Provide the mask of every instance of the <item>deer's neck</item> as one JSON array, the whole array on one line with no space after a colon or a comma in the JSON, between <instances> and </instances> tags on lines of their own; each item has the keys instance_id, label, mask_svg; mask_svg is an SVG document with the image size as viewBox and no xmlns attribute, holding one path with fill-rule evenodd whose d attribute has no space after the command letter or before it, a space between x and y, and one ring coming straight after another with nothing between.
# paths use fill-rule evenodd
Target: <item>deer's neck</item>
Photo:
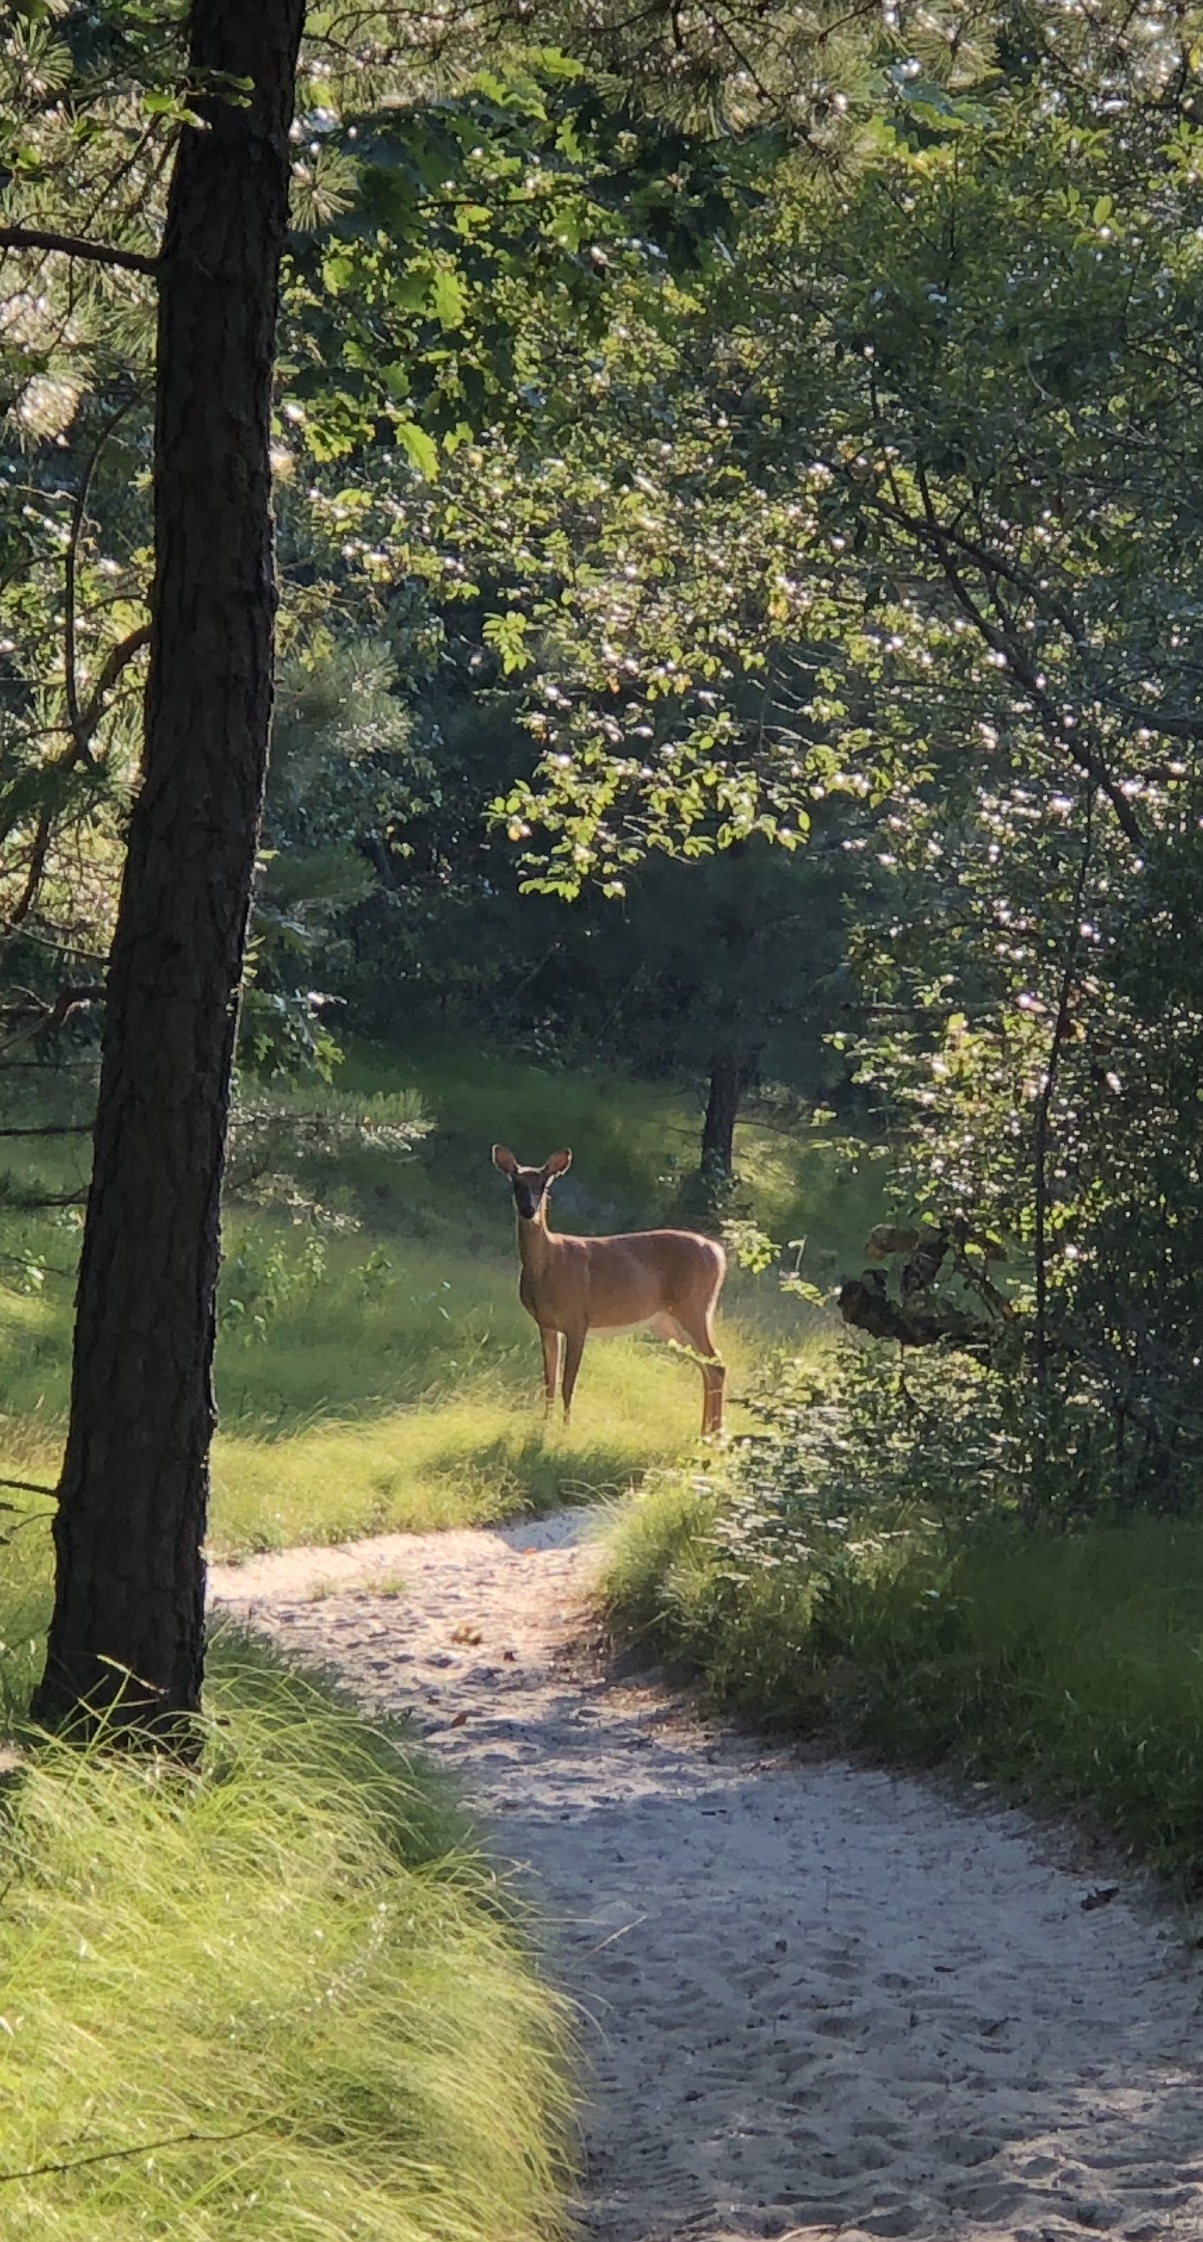
<instances>
[{"instance_id":1,"label":"deer's neck","mask_svg":"<svg viewBox=\"0 0 1203 2242\"><path fill-rule=\"evenodd\" d=\"M534 1276L546 1269L553 1259L558 1241L548 1228L545 1209L540 1207L538 1214L528 1219L517 1217L517 1236L520 1259L524 1269Z\"/></svg>"}]
</instances>

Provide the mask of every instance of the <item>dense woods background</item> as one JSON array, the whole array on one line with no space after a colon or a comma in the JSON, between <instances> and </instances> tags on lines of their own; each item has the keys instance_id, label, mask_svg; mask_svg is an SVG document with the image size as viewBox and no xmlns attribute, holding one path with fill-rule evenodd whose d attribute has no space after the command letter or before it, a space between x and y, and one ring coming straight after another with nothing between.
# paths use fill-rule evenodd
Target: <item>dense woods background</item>
<instances>
[{"instance_id":1,"label":"dense woods background","mask_svg":"<svg viewBox=\"0 0 1203 2242\"><path fill-rule=\"evenodd\" d=\"M252 858L259 849L238 1048L242 1106L263 1118L281 1082L338 1078L340 1048L365 1035L402 1052L434 1038L697 1084L696 1219L740 1219L732 1131L754 1094L801 1096L891 1146L894 1201L841 1297L846 1319L941 1363L931 1395L896 1379L893 1352L827 1365L846 1477L878 1486L883 1454L913 1488L918 1424L934 1499L1041 1521L1194 1505L1203 1425L1196 1305L1200 1230L1198 857L1200 90L1193 18L1160 10L688 13L555 12L439 31L406 14L266 9L253 34L215 0L181 25L126 7L18 9L4 60L0 799L4 1081L78 1084L70 1126L87 1125L89 1070L107 1024L60 1528L60 1599L43 1709L57 1714L135 1670L165 1708L196 1704L221 1148ZM264 822L258 825L273 660L278 714ZM101 1590L115 1518L144 1520ZM24 1284L38 1274L15 1229L6 1266Z\"/></svg>"},{"instance_id":2,"label":"dense woods background","mask_svg":"<svg viewBox=\"0 0 1203 2242\"><path fill-rule=\"evenodd\" d=\"M205 1559L622 1498L603 1587L612 1629L668 1650L754 1718L1080 1811L1195 1897L1203 1886L1201 1708L1203 834L1203 14L1186 6L490 0L472 11L237 1L13 0L0 39L0 1836L0 2179L15 2219L57 2241L353 2233L536 2237L560 2233L571 2100L565 2019L500 1886L408 1742L243 1640L204 1638ZM499 1137L531 1161L573 1144L556 1219L582 1232L686 1222L724 1235L731 1439L697 1450L696 1365L628 1338L588 1351L571 1432L542 1424L533 1335L516 1299L512 1225L487 1149Z\"/></svg>"}]
</instances>

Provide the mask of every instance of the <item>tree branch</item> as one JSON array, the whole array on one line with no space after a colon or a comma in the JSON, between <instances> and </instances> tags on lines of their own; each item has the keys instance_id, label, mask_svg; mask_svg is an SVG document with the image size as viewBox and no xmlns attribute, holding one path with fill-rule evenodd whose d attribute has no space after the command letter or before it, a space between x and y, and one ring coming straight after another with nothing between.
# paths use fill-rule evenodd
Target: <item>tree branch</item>
<instances>
[{"instance_id":1,"label":"tree branch","mask_svg":"<svg viewBox=\"0 0 1203 2242\"><path fill-rule=\"evenodd\" d=\"M92 772L97 768L89 747L104 710L104 697L122 670L150 638L150 623L139 626L109 650L87 705L81 712L74 708L71 717L71 742L65 752L48 768L52 773L68 771L82 760ZM25 886L4 925L10 942L33 908L44 874L54 828L54 803L44 802L38 818ZM74 654L69 637L68 676L73 666Z\"/></svg>"},{"instance_id":2,"label":"tree branch","mask_svg":"<svg viewBox=\"0 0 1203 2242\"><path fill-rule=\"evenodd\" d=\"M55 1137L69 1135L91 1135L92 1123L84 1124L53 1124L18 1127L0 1127L0 1139Z\"/></svg>"},{"instance_id":3,"label":"tree branch","mask_svg":"<svg viewBox=\"0 0 1203 2242\"><path fill-rule=\"evenodd\" d=\"M100 688L93 694L89 706L98 710L89 731L85 728L78 700L77 638L77 601L76 596L79 550L83 534L91 485L99 460L110 437L137 400L130 396L110 415L99 435L89 458L74 501L65 561L64 642L65 686L70 727L76 756L94 771L96 767L91 753L90 740L99 713L97 706Z\"/></svg>"},{"instance_id":4,"label":"tree branch","mask_svg":"<svg viewBox=\"0 0 1203 2242\"><path fill-rule=\"evenodd\" d=\"M1071 736L1013 628L999 629L984 612L967 585L949 544L955 542L939 519L922 469L916 474L923 508L923 523L912 520L909 527L924 538L940 564L951 591L986 645L1002 656L1013 679L1022 687L1038 712L1048 743L1075 764L1105 796L1125 837L1139 854L1144 854L1148 841L1133 807L1105 765L1083 736ZM987 581L987 592L1006 617L996 586Z\"/></svg>"},{"instance_id":5,"label":"tree branch","mask_svg":"<svg viewBox=\"0 0 1203 2242\"><path fill-rule=\"evenodd\" d=\"M42 1005L33 1019L14 1033L0 1048L0 1060L7 1059L8 1053L40 1031L52 1031L62 1026L74 1010L105 1002L107 991L102 984L63 989L52 1005ZM68 1201L47 1203L74 1203Z\"/></svg>"},{"instance_id":6,"label":"tree branch","mask_svg":"<svg viewBox=\"0 0 1203 2242\"><path fill-rule=\"evenodd\" d=\"M61 2161L52 2161L0 2173L0 2186L51 2174L62 2174L107 2161L117 2161L144 2156L169 2148L197 2144L202 2145L223 2144L243 2139L253 2134L269 2132L271 2124L267 2121L243 2126L231 2131L214 2133L192 2130L139 2142L126 2147L101 2150Z\"/></svg>"},{"instance_id":7,"label":"tree branch","mask_svg":"<svg viewBox=\"0 0 1203 2242\"><path fill-rule=\"evenodd\" d=\"M1037 1383L1043 1389L1048 1375L1048 1230L1049 1199L1048 1178L1049 1123L1061 1056L1070 1028L1072 997L1082 940L1081 919L1092 853L1094 789L1086 795L1082 849L1074 883L1067 939L1060 980L1058 1003L1049 1054L1035 1115L1034 1146L1034 1264L1036 1299L1035 1328L1035 1363Z\"/></svg>"},{"instance_id":8,"label":"tree branch","mask_svg":"<svg viewBox=\"0 0 1203 2242\"><path fill-rule=\"evenodd\" d=\"M74 258L156 276L160 269L160 258L52 231L18 227L0 227L0 248L38 249L62 253Z\"/></svg>"},{"instance_id":9,"label":"tree branch","mask_svg":"<svg viewBox=\"0 0 1203 2242\"><path fill-rule=\"evenodd\" d=\"M85 1205L88 1198L88 1191L86 1185L75 1192L50 1194L30 1193L5 1201L6 1212L14 1213L28 1213L45 1210L66 1208Z\"/></svg>"},{"instance_id":10,"label":"tree branch","mask_svg":"<svg viewBox=\"0 0 1203 2242\"><path fill-rule=\"evenodd\" d=\"M102 665L88 703L80 713L77 739L89 744L101 718L105 696L128 663L149 641L151 633L150 621L140 625L111 647Z\"/></svg>"},{"instance_id":11,"label":"tree branch","mask_svg":"<svg viewBox=\"0 0 1203 2242\"><path fill-rule=\"evenodd\" d=\"M899 1305L889 1296L884 1284L852 1278L842 1285L837 1302L843 1321L876 1337L892 1340L904 1346L917 1347L946 1344L983 1357L988 1354L994 1328L948 1307L934 1311Z\"/></svg>"}]
</instances>

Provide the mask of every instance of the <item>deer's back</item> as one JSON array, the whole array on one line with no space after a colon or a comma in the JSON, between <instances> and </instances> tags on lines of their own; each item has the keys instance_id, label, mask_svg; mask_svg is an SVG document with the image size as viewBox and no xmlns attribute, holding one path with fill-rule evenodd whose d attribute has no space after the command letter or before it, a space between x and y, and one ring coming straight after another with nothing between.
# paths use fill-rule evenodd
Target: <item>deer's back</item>
<instances>
[{"instance_id":1,"label":"deer's back","mask_svg":"<svg viewBox=\"0 0 1203 2242\"><path fill-rule=\"evenodd\" d=\"M649 1320L659 1314L712 1309L725 1275L725 1255L720 1245L695 1233L675 1230L660 1230L588 1239L558 1237L555 1244L563 1250L562 1270L568 1280L569 1308L584 1295L585 1315L590 1329L619 1329Z\"/></svg>"}]
</instances>

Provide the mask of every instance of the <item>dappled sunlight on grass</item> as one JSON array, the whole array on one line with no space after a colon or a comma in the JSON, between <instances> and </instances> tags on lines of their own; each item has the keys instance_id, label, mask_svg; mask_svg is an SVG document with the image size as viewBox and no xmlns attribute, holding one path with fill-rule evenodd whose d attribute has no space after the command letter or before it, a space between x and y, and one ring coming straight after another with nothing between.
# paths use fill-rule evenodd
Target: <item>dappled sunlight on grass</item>
<instances>
[{"instance_id":1,"label":"dappled sunlight on grass","mask_svg":"<svg viewBox=\"0 0 1203 2242\"><path fill-rule=\"evenodd\" d=\"M50 1617L53 1558L50 1505L40 1498L4 1488L0 1493L8 1507L0 1516L0 1736L12 1733L24 1715L43 1662L45 1636Z\"/></svg>"},{"instance_id":2,"label":"dappled sunlight on grass","mask_svg":"<svg viewBox=\"0 0 1203 2242\"><path fill-rule=\"evenodd\" d=\"M650 1467L681 1459L698 1439L701 1412L699 1375L693 1365L654 1343L629 1338L588 1346L570 1428L544 1421L537 1340L532 1326L525 1354L516 1352L504 1381L496 1373L465 1391L352 1421L314 1422L268 1439L243 1426L220 1431L215 1448L211 1547L221 1556L309 1541L327 1543L378 1532L473 1524L617 1495Z\"/></svg>"},{"instance_id":3,"label":"dappled sunlight on grass","mask_svg":"<svg viewBox=\"0 0 1203 2242\"><path fill-rule=\"evenodd\" d=\"M375 1531L463 1524L620 1492L646 1471L690 1456L698 1439L702 1401L697 1366L652 1341L589 1341L570 1432L543 1423L539 1337L519 1303L511 1196L489 1162L494 1139L533 1159L569 1143L576 1157L556 1196L556 1225L585 1233L679 1222L678 1193L698 1158L701 1106L687 1091L598 1072L560 1073L500 1057L442 1050L404 1058L354 1049L338 1078L339 1101L353 1107L415 1091L434 1128L416 1153L336 1141L304 1160L306 1181L338 1219L313 1227L238 1202L226 1210L216 1381L221 1427L214 1453L213 1548L225 1555L303 1540L330 1542ZM0 1472L52 1486L58 1475L69 1393L75 1225L48 1215L25 1222L25 1244L46 1266L25 1291L0 1287ZM792 1119L754 1116L737 1133L741 1204L778 1240L807 1236L804 1273L822 1284L859 1260L863 1237L877 1211L880 1168L868 1155L853 1174L834 1161L825 1132ZM733 1428L743 1423L738 1400L767 1359L824 1341L831 1319L782 1293L772 1272L755 1277L732 1266L719 1322Z\"/></svg>"},{"instance_id":4,"label":"dappled sunlight on grass","mask_svg":"<svg viewBox=\"0 0 1203 2242\"><path fill-rule=\"evenodd\" d=\"M206 1694L215 1717L209 1765L174 1786L143 1766L46 1752L24 1766L5 1823L5 1968L20 1997L19 2046L0 2040L21 2067L20 2092L0 2093L1 2163L14 2173L67 2143L145 2145L147 2151L20 2185L12 2216L58 2242L99 2242L153 2229L205 2238L298 2235L334 2242L368 2222L381 2242L483 2242L500 2233L549 2238L556 2228L565 2097L564 2020L505 1925L505 1896L441 1826L438 1786L303 1682L218 1634ZM701 1380L694 1361L646 1338L589 1341L570 1428L544 1419L539 1336L519 1304L511 1199L488 1161L494 1138L535 1159L571 1143L577 1159L556 1206L563 1228L594 1232L676 1221L681 1183L696 1164L701 1110L673 1090L468 1056L398 1062L355 1054L338 1087L366 1100L414 1087L435 1128L419 1151L333 1142L305 1156L300 1183L322 1206L312 1224L243 1203L226 1208L210 1546L215 1555L497 1520L621 1495L648 1475L700 1460ZM76 1224L47 1215L23 1222L10 1288L0 1289L0 1472L50 1488L58 1478L68 1405ZM44 1655L52 1566L49 1499L1 1488L0 1731L18 1732ZM733 1270L720 1327L734 1430L747 1421L739 1399L765 1357L823 1322L762 1278ZM777 1236L801 1235L797 1160L787 1133L746 1136L753 1213Z\"/></svg>"},{"instance_id":5,"label":"dappled sunlight on grass","mask_svg":"<svg viewBox=\"0 0 1203 2242\"><path fill-rule=\"evenodd\" d=\"M71 1334L72 1287L60 1279L34 1296L0 1288L0 1373L3 1379L4 1414L0 1421L0 1436L18 1438L22 1426L55 1421L65 1415L69 1386Z\"/></svg>"},{"instance_id":6,"label":"dappled sunlight on grass","mask_svg":"<svg viewBox=\"0 0 1203 2242\"><path fill-rule=\"evenodd\" d=\"M680 1353L648 1339L589 1340L569 1431L555 1417L545 1429L538 1334L517 1301L515 1267L399 1246L381 1292L366 1298L354 1275L364 1259L364 1241L335 1240L327 1276L312 1294L282 1311L261 1343L225 1333L219 1357L220 1426L213 1457L212 1548L223 1556L305 1540L327 1543L380 1531L435 1528L477 1522L619 1493L645 1470L689 1455L701 1423L701 1381L696 1367ZM731 1424L740 1424L739 1397L765 1354L810 1315L782 1302L771 1281L734 1274L730 1289L734 1312L720 1323L720 1344L728 1362ZM63 1415L36 1409L0 1420L0 1471L53 1486L61 1459Z\"/></svg>"}]
</instances>

